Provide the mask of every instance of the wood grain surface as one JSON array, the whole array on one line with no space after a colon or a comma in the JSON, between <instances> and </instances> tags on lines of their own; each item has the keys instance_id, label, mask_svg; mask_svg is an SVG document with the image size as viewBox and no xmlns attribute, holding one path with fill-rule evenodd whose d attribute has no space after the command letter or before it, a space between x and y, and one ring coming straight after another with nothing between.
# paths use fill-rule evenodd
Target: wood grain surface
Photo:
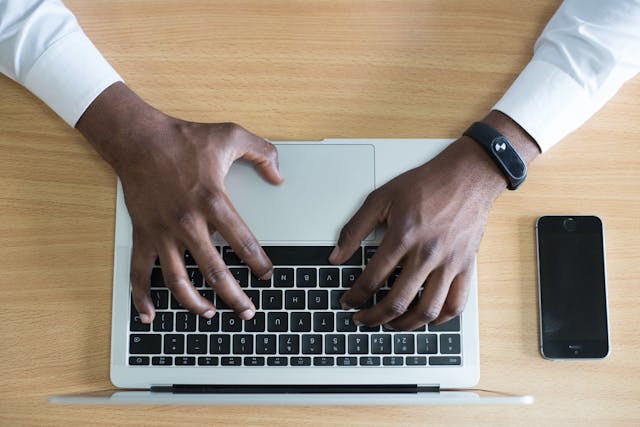
<instances>
[{"instance_id":1,"label":"wood grain surface","mask_svg":"<svg viewBox=\"0 0 640 427\"><path fill-rule=\"evenodd\" d=\"M48 395L110 388L109 365L113 241L116 175L79 135L37 99L10 79L0 76L0 360L2 367L0 394L0 425L351 425L597 425L638 424L640 420L640 333L640 79L630 82L584 126L532 164L528 181L520 190L503 194L493 208L479 254L479 284L481 371L480 388L535 395L536 404L526 407L271 407L87 407L50 405L46 400ZM558 5L557 1L490 0L482 1L181 1L67 0L88 35L134 90L161 110L188 120L234 121L267 138L313 140L328 137L454 137L489 110L530 59L533 43ZM541 359L538 349L534 227L536 216L557 213L597 213L605 222L612 352L604 361L552 362Z\"/></svg>"}]
</instances>

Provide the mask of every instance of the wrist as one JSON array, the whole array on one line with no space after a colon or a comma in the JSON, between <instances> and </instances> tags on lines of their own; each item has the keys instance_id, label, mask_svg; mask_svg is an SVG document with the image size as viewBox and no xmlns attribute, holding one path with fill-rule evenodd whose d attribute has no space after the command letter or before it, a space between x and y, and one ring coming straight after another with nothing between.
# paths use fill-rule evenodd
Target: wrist
<instances>
[{"instance_id":1,"label":"wrist","mask_svg":"<svg viewBox=\"0 0 640 427\"><path fill-rule=\"evenodd\" d=\"M167 121L167 116L152 107L138 96L122 82L117 82L105 89L90 105L77 122L76 127L98 152L118 173L123 165L135 159L138 141L144 141L151 130L156 129Z\"/></svg>"}]
</instances>

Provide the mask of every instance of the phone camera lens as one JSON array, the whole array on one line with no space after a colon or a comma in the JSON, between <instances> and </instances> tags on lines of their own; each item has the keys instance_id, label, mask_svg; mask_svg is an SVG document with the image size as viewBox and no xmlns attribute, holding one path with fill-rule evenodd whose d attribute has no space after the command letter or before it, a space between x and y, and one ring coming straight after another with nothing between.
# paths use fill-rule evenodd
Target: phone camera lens
<instances>
[{"instance_id":1,"label":"phone camera lens","mask_svg":"<svg viewBox=\"0 0 640 427\"><path fill-rule=\"evenodd\" d=\"M567 232L573 232L575 231L577 227L576 221L574 218L568 217L570 218L566 218L563 222L563 226Z\"/></svg>"}]
</instances>

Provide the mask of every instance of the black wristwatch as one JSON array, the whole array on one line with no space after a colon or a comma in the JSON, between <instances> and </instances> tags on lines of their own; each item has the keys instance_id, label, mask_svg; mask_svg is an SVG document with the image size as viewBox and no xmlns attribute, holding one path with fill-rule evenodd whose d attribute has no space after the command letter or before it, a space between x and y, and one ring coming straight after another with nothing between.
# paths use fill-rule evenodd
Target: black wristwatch
<instances>
[{"instance_id":1,"label":"black wristwatch","mask_svg":"<svg viewBox=\"0 0 640 427\"><path fill-rule=\"evenodd\" d=\"M509 190L515 190L525 181L527 173L527 166L506 137L492 127L484 123L479 122L475 122L465 131L463 135L468 136L481 145L503 172L509 182L508 187Z\"/></svg>"}]
</instances>

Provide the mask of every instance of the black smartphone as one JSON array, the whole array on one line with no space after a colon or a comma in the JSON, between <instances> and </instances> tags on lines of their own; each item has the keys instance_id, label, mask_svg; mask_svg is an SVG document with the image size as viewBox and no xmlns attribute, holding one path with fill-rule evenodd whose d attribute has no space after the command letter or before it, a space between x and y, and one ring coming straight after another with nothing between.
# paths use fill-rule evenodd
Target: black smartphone
<instances>
[{"instance_id":1,"label":"black smartphone","mask_svg":"<svg viewBox=\"0 0 640 427\"><path fill-rule=\"evenodd\" d=\"M602 221L597 216L541 216L536 223L541 353L547 359L594 359L606 357L609 351L609 344L604 237Z\"/></svg>"}]
</instances>

